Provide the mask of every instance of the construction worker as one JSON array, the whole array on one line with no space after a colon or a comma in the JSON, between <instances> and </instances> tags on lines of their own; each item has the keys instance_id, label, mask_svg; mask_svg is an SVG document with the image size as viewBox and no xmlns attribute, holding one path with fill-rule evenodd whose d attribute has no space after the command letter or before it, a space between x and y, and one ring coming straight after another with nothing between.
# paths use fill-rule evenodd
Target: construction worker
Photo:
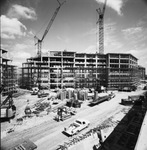
<instances>
[{"instance_id":1,"label":"construction worker","mask_svg":"<svg viewBox=\"0 0 147 150\"><path fill-rule=\"evenodd\" d=\"M46 111L47 111L47 115L50 113L51 109L51 104L49 102L49 105Z\"/></svg>"},{"instance_id":2,"label":"construction worker","mask_svg":"<svg viewBox=\"0 0 147 150\"><path fill-rule=\"evenodd\" d=\"M29 117L30 117L32 112L31 111L30 107L28 106L26 106L25 111L24 111L26 116Z\"/></svg>"},{"instance_id":3,"label":"construction worker","mask_svg":"<svg viewBox=\"0 0 147 150\"><path fill-rule=\"evenodd\" d=\"M29 117L30 117L32 112L31 111L30 106L28 106L29 104L29 100L27 100L27 106L26 106L24 111L26 116Z\"/></svg>"}]
</instances>

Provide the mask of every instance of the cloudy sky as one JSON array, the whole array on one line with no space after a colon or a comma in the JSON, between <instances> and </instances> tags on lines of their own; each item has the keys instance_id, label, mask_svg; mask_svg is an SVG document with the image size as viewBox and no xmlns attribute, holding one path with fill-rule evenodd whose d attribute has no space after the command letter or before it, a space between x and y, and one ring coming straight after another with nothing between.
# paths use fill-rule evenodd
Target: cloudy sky
<instances>
[{"instance_id":1,"label":"cloudy sky","mask_svg":"<svg viewBox=\"0 0 147 150\"><path fill-rule=\"evenodd\" d=\"M36 56L37 50L35 46L34 36L35 34L38 38L42 38L44 32L56 8L59 6L57 0L1 0L1 47L9 51L9 55L13 60L13 64L21 66L22 62L25 62L26 58ZM147 68L147 0L107 0L107 5L105 13L104 28L104 38L105 53L117 52L118 53L130 53L139 59L138 63L146 68ZM96 25L98 18L98 14L95 10L99 7L103 7L104 0L67 0L65 4L61 7L50 29L43 42L42 50L43 52L51 50L67 50L72 51L83 52L96 53L98 45L97 42L98 41L97 34L98 28ZM63 0L58 1L63 2Z\"/></svg>"}]
</instances>

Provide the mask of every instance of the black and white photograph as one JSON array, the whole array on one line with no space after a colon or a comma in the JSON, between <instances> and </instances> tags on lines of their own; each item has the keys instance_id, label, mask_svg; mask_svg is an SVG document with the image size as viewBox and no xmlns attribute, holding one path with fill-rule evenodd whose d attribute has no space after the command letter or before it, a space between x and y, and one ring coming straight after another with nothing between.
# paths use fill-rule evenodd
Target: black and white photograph
<instances>
[{"instance_id":1,"label":"black and white photograph","mask_svg":"<svg viewBox=\"0 0 147 150\"><path fill-rule=\"evenodd\" d=\"M0 89L0 114L1 140L0 149L3 150L147 150L147 0L0 0Z\"/></svg>"}]
</instances>

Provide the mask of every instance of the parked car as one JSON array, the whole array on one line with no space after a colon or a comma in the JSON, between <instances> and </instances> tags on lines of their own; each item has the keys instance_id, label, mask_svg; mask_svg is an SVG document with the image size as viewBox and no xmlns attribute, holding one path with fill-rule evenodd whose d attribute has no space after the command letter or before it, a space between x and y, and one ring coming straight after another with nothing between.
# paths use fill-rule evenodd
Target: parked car
<instances>
[{"instance_id":1,"label":"parked car","mask_svg":"<svg viewBox=\"0 0 147 150\"><path fill-rule=\"evenodd\" d=\"M108 95L112 98L111 99L115 97L116 96L115 93L112 92Z\"/></svg>"},{"instance_id":2,"label":"parked car","mask_svg":"<svg viewBox=\"0 0 147 150\"><path fill-rule=\"evenodd\" d=\"M63 132L69 135L73 135L77 134L82 130L86 128L90 125L90 122L88 120L82 119L76 119L74 123L70 124L66 129L65 127Z\"/></svg>"}]
</instances>

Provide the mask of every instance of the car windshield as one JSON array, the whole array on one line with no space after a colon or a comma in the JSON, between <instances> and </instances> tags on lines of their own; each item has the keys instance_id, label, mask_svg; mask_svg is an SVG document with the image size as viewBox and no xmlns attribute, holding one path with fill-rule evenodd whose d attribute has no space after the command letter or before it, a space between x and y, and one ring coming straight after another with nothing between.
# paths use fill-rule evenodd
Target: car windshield
<instances>
[{"instance_id":1,"label":"car windshield","mask_svg":"<svg viewBox=\"0 0 147 150\"><path fill-rule=\"evenodd\" d=\"M75 121L80 124L81 124L81 121L77 120Z\"/></svg>"}]
</instances>

